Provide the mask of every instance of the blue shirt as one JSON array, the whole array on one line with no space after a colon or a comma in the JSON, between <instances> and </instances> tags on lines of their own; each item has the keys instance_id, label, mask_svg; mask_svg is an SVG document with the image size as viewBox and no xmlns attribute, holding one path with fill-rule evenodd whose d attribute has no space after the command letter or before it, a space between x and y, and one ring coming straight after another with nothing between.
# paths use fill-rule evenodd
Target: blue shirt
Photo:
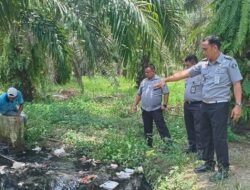
<instances>
[{"instance_id":1,"label":"blue shirt","mask_svg":"<svg viewBox=\"0 0 250 190\"><path fill-rule=\"evenodd\" d=\"M0 112L1 114L5 114L6 112L13 111L17 111L17 107L18 105L22 105L24 102L22 94L19 90L17 93L17 94L16 98L12 101L9 100L8 97L7 93L2 93L4 94L0 95Z\"/></svg>"},{"instance_id":2,"label":"blue shirt","mask_svg":"<svg viewBox=\"0 0 250 190\"><path fill-rule=\"evenodd\" d=\"M161 79L159 76L155 75L152 79L148 79L146 78L142 81L138 90L138 95L141 96L141 106L143 110L149 111L153 111L161 108L162 96L163 94L167 94L170 92L165 84L163 88L159 88L157 89L153 86L161 81Z\"/></svg>"}]
</instances>

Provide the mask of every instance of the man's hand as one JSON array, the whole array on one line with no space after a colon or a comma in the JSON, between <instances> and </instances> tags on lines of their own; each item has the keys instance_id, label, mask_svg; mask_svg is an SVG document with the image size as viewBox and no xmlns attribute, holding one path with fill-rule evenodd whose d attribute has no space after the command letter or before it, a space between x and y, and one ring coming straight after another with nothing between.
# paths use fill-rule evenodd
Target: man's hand
<instances>
[{"instance_id":1,"label":"man's hand","mask_svg":"<svg viewBox=\"0 0 250 190\"><path fill-rule=\"evenodd\" d=\"M158 89L156 88L163 88L165 84L166 83L164 79L163 78L160 82L155 84L154 87L154 88Z\"/></svg>"},{"instance_id":2,"label":"man's hand","mask_svg":"<svg viewBox=\"0 0 250 190\"><path fill-rule=\"evenodd\" d=\"M167 106L163 105L161 107L162 111L163 111L167 110Z\"/></svg>"},{"instance_id":3,"label":"man's hand","mask_svg":"<svg viewBox=\"0 0 250 190\"><path fill-rule=\"evenodd\" d=\"M241 116L241 107L237 105L232 109L231 116L231 118L235 121L239 120L239 119Z\"/></svg>"},{"instance_id":4,"label":"man's hand","mask_svg":"<svg viewBox=\"0 0 250 190\"><path fill-rule=\"evenodd\" d=\"M132 112L137 112L137 105L133 105L132 108Z\"/></svg>"}]
</instances>

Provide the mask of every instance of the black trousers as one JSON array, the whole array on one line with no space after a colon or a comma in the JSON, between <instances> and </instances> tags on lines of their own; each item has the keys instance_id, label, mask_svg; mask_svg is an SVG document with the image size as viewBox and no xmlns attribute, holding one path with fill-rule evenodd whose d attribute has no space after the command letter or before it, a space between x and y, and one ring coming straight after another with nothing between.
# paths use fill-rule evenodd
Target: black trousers
<instances>
[{"instance_id":1,"label":"black trousers","mask_svg":"<svg viewBox=\"0 0 250 190\"><path fill-rule=\"evenodd\" d=\"M228 143L227 140L227 122L229 111L229 103L227 102L225 103L220 103L210 104L202 103L201 108L201 136L203 148L204 149L203 154L203 160L208 161L213 161L214 159L214 151L215 151L217 159L218 166L221 167L229 167Z\"/></svg>"},{"instance_id":2,"label":"black trousers","mask_svg":"<svg viewBox=\"0 0 250 190\"><path fill-rule=\"evenodd\" d=\"M147 142L148 146L152 146L153 138L152 139L153 127L153 121L154 121L161 138L163 139L165 138L170 139L171 137L170 133L166 125L163 115L163 111L160 109L152 111L149 111L149 112L142 109L142 117L144 125L144 132Z\"/></svg>"},{"instance_id":3,"label":"black trousers","mask_svg":"<svg viewBox=\"0 0 250 190\"><path fill-rule=\"evenodd\" d=\"M202 150L202 146L200 136L200 130L201 106L201 102L199 103L184 103L184 117L187 134L188 141L189 147L190 148L194 150Z\"/></svg>"}]
</instances>

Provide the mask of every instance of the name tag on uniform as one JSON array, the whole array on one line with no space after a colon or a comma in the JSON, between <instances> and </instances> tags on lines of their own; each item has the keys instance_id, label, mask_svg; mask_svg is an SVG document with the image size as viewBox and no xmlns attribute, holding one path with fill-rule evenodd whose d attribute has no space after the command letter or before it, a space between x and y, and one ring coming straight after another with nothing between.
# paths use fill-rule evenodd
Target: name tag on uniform
<instances>
[{"instance_id":1,"label":"name tag on uniform","mask_svg":"<svg viewBox=\"0 0 250 190\"><path fill-rule=\"evenodd\" d=\"M196 91L196 87L194 86L192 86L190 90L190 93L194 94Z\"/></svg>"},{"instance_id":2,"label":"name tag on uniform","mask_svg":"<svg viewBox=\"0 0 250 190\"><path fill-rule=\"evenodd\" d=\"M214 78L214 82L215 84L219 84L220 82L220 75L215 75Z\"/></svg>"}]
</instances>

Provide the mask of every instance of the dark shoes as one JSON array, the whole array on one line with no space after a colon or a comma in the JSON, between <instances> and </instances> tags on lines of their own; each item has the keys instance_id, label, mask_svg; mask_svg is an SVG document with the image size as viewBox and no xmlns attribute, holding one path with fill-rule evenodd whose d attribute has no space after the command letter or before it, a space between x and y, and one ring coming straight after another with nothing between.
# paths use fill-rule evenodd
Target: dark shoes
<instances>
[{"instance_id":1,"label":"dark shoes","mask_svg":"<svg viewBox=\"0 0 250 190\"><path fill-rule=\"evenodd\" d=\"M223 169L219 169L218 172L217 172L209 178L209 181L212 182L219 182L227 178L228 178L228 176L229 168L221 168Z\"/></svg>"},{"instance_id":2,"label":"dark shoes","mask_svg":"<svg viewBox=\"0 0 250 190\"><path fill-rule=\"evenodd\" d=\"M210 162L205 162L205 164L204 164L199 167L195 168L194 171L196 173L202 173L206 172L215 171L215 162L213 161L208 161Z\"/></svg>"},{"instance_id":3,"label":"dark shoes","mask_svg":"<svg viewBox=\"0 0 250 190\"><path fill-rule=\"evenodd\" d=\"M209 181L212 182L219 182L227 178L228 178L229 174L228 176L229 171L229 167L223 167L219 166L218 171L209 178ZM196 173L211 172L215 171L215 162L213 161L207 161L206 163L201 166L197 168L194 169L195 174Z\"/></svg>"},{"instance_id":4,"label":"dark shoes","mask_svg":"<svg viewBox=\"0 0 250 190\"><path fill-rule=\"evenodd\" d=\"M153 146L153 139L152 135L147 135L146 138L146 142L148 146L148 147L152 148Z\"/></svg>"}]
</instances>

